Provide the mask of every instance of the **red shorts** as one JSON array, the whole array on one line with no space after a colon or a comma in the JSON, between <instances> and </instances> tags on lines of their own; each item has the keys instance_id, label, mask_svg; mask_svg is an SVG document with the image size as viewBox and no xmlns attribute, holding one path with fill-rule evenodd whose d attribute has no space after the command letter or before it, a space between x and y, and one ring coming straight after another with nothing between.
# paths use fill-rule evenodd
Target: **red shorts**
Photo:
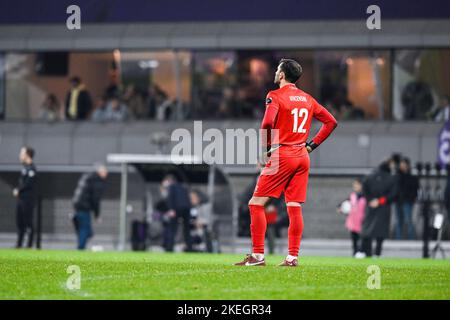
<instances>
[{"instance_id":1,"label":"red shorts","mask_svg":"<svg viewBox=\"0 0 450 320\"><path fill-rule=\"evenodd\" d=\"M305 152L304 154L298 157L271 157L270 159L262 171L255 188L253 196L260 197L268 197L279 198L282 192L284 191L286 202L305 202L306 200L307 186L309 173L310 161L309 154Z\"/></svg>"}]
</instances>

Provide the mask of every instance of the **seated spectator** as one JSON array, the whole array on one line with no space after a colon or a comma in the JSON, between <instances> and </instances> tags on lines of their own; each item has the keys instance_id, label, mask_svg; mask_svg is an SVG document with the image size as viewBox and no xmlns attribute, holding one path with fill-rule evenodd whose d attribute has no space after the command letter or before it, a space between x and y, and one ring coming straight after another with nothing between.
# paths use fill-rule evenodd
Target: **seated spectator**
<instances>
[{"instance_id":1,"label":"seated spectator","mask_svg":"<svg viewBox=\"0 0 450 320\"><path fill-rule=\"evenodd\" d=\"M438 109L434 111L433 116L434 121L439 122L445 122L449 120L450 120L450 98L447 96L442 96L440 102L439 108Z\"/></svg>"},{"instance_id":2,"label":"seated spectator","mask_svg":"<svg viewBox=\"0 0 450 320\"><path fill-rule=\"evenodd\" d=\"M128 109L126 105L122 103L119 97L115 96L110 99L106 106L105 112L104 112L102 121L124 121L128 119L129 117Z\"/></svg>"},{"instance_id":3,"label":"seated spectator","mask_svg":"<svg viewBox=\"0 0 450 320\"><path fill-rule=\"evenodd\" d=\"M39 119L47 121L57 121L61 120L60 108L60 104L55 95L51 93L49 93L46 97L44 101L41 106L41 110L39 115Z\"/></svg>"},{"instance_id":4,"label":"seated spectator","mask_svg":"<svg viewBox=\"0 0 450 320\"><path fill-rule=\"evenodd\" d=\"M147 117L147 113L145 109L145 106L143 98L141 94L137 91L135 85L133 84L129 84L131 85L128 85L123 96L123 99L124 103L128 106L130 112L133 116L134 118L138 119L142 119Z\"/></svg>"},{"instance_id":5,"label":"seated spectator","mask_svg":"<svg viewBox=\"0 0 450 320\"><path fill-rule=\"evenodd\" d=\"M91 120L96 121L105 121L105 115L107 104L107 100L106 96L101 96L103 97L99 97L96 103L95 108L91 116Z\"/></svg>"}]
</instances>

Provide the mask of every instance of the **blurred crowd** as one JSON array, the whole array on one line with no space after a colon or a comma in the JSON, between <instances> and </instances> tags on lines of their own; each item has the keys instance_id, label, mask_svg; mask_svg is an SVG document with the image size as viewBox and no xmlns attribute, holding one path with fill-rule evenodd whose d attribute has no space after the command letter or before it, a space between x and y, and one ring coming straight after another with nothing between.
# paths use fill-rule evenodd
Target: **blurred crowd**
<instances>
[{"instance_id":1,"label":"blurred crowd","mask_svg":"<svg viewBox=\"0 0 450 320\"><path fill-rule=\"evenodd\" d=\"M55 94L49 93L42 104L39 119L47 121L56 121L65 119L70 121L85 120L90 120L99 122L124 121L134 119L152 119L162 121L172 119L177 102L169 97L167 93L156 84L150 86L146 92L142 92L133 84L129 84L122 90L116 85L111 85L107 87L102 95L93 99L88 89L81 78L75 76L70 79L70 83L71 87L68 91L65 99L63 109Z\"/></svg>"},{"instance_id":2,"label":"blurred crowd","mask_svg":"<svg viewBox=\"0 0 450 320\"><path fill-rule=\"evenodd\" d=\"M348 198L338 206L337 211L342 214L346 215L345 225L350 234L352 242L353 255L357 258L369 257L374 254L378 258L382 253L383 241L391 236L391 208L394 209L395 215L393 231L393 237L398 240L403 239L414 240L418 238L416 232L417 228L413 215L415 204L421 201L421 215L433 215L446 210L450 220L450 186L448 176L444 193L440 193L439 180L438 187L433 190L428 187L425 191L419 182L419 176L412 174L410 159L399 154L394 154L388 159L384 161L369 175L361 179L353 180L352 191ZM437 211L430 210L425 213L423 199L419 199L420 194L428 194L437 206ZM430 237L424 227L422 238ZM374 253L372 245L375 240L375 246ZM432 192L436 193L433 200ZM422 220L427 218L421 217Z\"/></svg>"},{"instance_id":3,"label":"blurred crowd","mask_svg":"<svg viewBox=\"0 0 450 320\"><path fill-rule=\"evenodd\" d=\"M122 88L114 84L109 85L101 96L93 98L81 78L75 76L70 79L70 87L62 104L52 92L48 94L40 107L39 120L50 121L69 120L69 121L84 120L103 122L150 119L161 121L176 119L196 118L201 119L258 119L262 117L264 112L264 101L265 93L271 88L255 88L250 85L237 88L220 82L213 85L207 85L195 93L195 107L188 107L186 103L171 98L166 91L156 84L152 84L145 90L140 89L133 83L129 84ZM371 118L364 111L362 107L355 104L347 98L345 92L335 91L329 92L324 89L322 93L323 99L322 103L333 115L337 120L361 120ZM448 96L442 96L435 109L430 107L428 112L422 115L414 107L406 108L405 119L413 120L418 119L442 122L450 120L450 100ZM410 105L411 103L407 97L403 97L403 103Z\"/></svg>"}]
</instances>

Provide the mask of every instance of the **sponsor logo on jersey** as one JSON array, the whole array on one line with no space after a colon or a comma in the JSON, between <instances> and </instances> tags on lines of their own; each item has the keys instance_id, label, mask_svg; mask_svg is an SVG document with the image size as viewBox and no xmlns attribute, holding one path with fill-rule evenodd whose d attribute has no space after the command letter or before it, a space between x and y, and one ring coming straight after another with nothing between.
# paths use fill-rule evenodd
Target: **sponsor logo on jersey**
<instances>
[{"instance_id":1,"label":"sponsor logo on jersey","mask_svg":"<svg viewBox=\"0 0 450 320\"><path fill-rule=\"evenodd\" d=\"M272 102L272 98L270 97L269 96L266 100L266 105L270 104Z\"/></svg>"}]
</instances>

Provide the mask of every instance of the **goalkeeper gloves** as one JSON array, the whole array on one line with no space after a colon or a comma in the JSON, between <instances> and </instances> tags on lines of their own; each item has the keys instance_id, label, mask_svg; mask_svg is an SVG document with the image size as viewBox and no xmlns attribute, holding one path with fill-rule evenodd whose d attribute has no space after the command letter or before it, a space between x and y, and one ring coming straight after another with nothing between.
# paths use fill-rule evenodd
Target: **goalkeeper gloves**
<instances>
[{"instance_id":1,"label":"goalkeeper gloves","mask_svg":"<svg viewBox=\"0 0 450 320\"><path fill-rule=\"evenodd\" d=\"M308 152L309 153L310 153L315 149L319 146L318 145L312 141L306 143L306 148Z\"/></svg>"}]
</instances>

